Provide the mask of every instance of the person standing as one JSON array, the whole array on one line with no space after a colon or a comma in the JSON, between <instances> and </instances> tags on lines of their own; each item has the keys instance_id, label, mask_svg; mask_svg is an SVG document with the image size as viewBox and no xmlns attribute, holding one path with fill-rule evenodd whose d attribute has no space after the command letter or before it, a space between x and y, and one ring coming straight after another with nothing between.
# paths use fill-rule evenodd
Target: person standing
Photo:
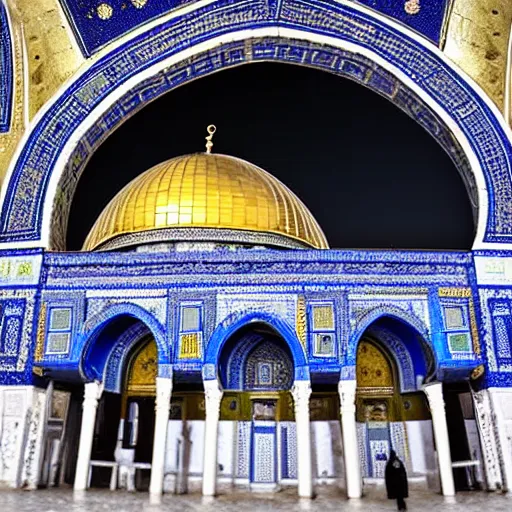
<instances>
[{"instance_id":1,"label":"person standing","mask_svg":"<svg viewBox=\"0 0 512 512\"><path fill-rule=\"evenodd\" d=\"M401 460L397 456L395 451L391 450L385 470L385 480L388 498L397 500L397 506L399 511L405 511L407 508L405 500L408 496L408 486L407 475L405 467Z\"/></svg>"}]
</instances>

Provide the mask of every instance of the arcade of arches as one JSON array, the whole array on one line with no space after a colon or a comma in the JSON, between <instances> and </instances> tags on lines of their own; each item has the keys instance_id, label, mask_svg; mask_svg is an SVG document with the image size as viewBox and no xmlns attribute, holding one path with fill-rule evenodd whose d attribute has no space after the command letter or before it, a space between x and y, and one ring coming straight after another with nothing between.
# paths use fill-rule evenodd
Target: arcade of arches
<instances>
[{"instance_id":1,"label":"arcade of arches","mask_svg":"<svg viewBox=\"0 0 512 512\"><path fill-rule=\"evenodd\" d=\"M374 334L375 329L368 329L358 344L356 373L358 387L354 396L358 463L349 465L344 447L350 432L342 432L343 416L350 414L350 403L341 404L336 385L312 381L312 390L302 394L294 388L294 362L287 344L277 331L263 323L253 323L236 331L225 343L219 358L219 379L214 398L208 398L200 381L189 382L186 375L175 374L165 392L156 397L159 384L157 346L151 334L142 336L125 357L122 386L118 393L103 391L95 421L89 474L89 486L112 486L111 461L119 464L121 486L131 490L147 490L159 485L153 479L160 478L165 492L186 493L203 486L205 494L215 494L218 485L247 485L256 490L276 490L287 485L300 485L301 464L310 466L309 485L350 481L349 471L359 471L364 480L382 479L390 448L394 449L406 464L410 477L430 485L436 481L435 436L427 397L422 391L401 393L399 370L395 359ZM450 434L452 453L458 450L458 459L469 458L468 449L481 450L474 436L475 425L470 402L468 413L467 389L450 391L445 388L445 396L452 406L448 427L454 432L462 432L453 421L463 421L466 438ZM78 444L71 432L77 427L76 418L68 427L65 442L62 481L73 482ZM454 473L458 489L479 487L483 476L477 471L470 474L465 471ZM208 488L206 469L213 459L217 470L213 474L212 489ZM155 477L151 464L164 454L163 471ZM158 410L164 411L164 440L158 430ZM208 422L215 423L213 448L208 442ZM301 460L307 443L312 447L309 460ZM299 424L299 419L307 424L307 435ZM307 405L305 420L303 414L304 395Z\"/></svg>"}]
</instances>

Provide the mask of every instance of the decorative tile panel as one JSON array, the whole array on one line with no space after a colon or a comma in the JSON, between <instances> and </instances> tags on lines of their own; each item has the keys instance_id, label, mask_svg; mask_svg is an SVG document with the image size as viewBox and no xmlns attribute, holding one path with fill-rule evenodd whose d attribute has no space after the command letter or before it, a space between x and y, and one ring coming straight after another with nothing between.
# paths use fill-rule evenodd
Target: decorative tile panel
<instances>
[{"instance_id":1,"label":"decorative tile panel","mask_svg":"<svg viewBox=\"0 0 512 512\"><path fill-rule=\"evenodd\" d=\"M409 453L408 448L406 426L406 422L389 422L389 429L392 449L393 449L409 471L411 469Z\"/></svg>"},{"instance_id":2,"label":"decorative tile panel","mask_svg":"<svg viewBox=\"0 0 512 512\"><path fill-rule=\"evenodd\" d=\"M385 468L389 455L389 449L390 449L388 440L369 440L370 451L370 455L372 464L372 472L371 476L374 478L384 478L385 474Z\"/></svg>"},{"instance_id":3,"label":"decorative tile panel","mask_svg":"<svg viewBox=\"0 0 512 512\"><path fill-rule=\"evenodd\" d=\"M238 312L245 314L253 312L273 314L288 322L291 325L295 325L297 296L293 295L289 295L275 294L263 296L259 294L237 294L229 295L219 294L217 297L217 318L219 322L232 314Z\"/></svg>"},{"instance_id":4,"label":"decorative tile panel","mask_svg":"<svg viewBox=\"0 0 512 512\"><path fill-rule=\"evenodd\" d=\"M10 255L0 256L0 286L10 286L37 285L39 281L43 256L41 251L29 251L23 255L16 254Z\"/></svg>"},{"instance_id":5,"label":"decorative tile panel","mask_svg":"<svg viewBox=\"0 0 512 512\"><path fill-rule=\"evenodd\" d=\"M71 316L72 310L69 308L52 308L50 311L50 315L49 330L67 330L71 329Z\"/></svg>"},{"instance_id":6,"label":"decorative tile panel","mask_svg":"<svg viewBox=\"0 0 512 512\"><path fill-rule=\"evenodd\" d=\"M325 304L312 304L312 326L315 331L328 330L334 330L334 316L333 305Z\"/></svg>"},{"instance_id":7,"label":"decorative tile panel","mask_svg":"<svg viewBox=\"0 0 512 512\"><path fill-rule=\"evenodd\" d=\"M360 3L365 5L406 25L424 36L436 44L440 43L444 24L445 16L450 4L450 0L356 0Z\"/></svg>"},{"instance_id":8,"label":"decorative tile panel","mask_svg":"<svg viewBox=\"0 0 512 512\"><path fill-rule=\"evenodd\" d=\"M455 334L448 334L448 341L450 350L452 353L456 353L460 352L465 353L471 352L471 348L470 339L469 333L459 333Z\"/></svg>"},{"instance_id":9,"label":"decorative tile panel","mask_svg":"<svg viewBox=\"0 0 512 512\"><path fill-rule=\"evenodd\" d=\"M250 442L252 422L248 421L238 421L237 460L236 478L249 479Z\"/></svg>"},{"instance_id":10,"label":"decorative tile panel","mask_svg":"<svg viewBox=\"0 0 512 512\"><path fill-rule=\"evenodd\" d=\"M129 294L125 294L118 291L111 291L111 296L102 298L89 298L87 302L87 319L90 319L108 307L118 304L123 304L130 303L139 306L157 319L164 326L166 322L166 315L167 313L165 296L157 297L134 297Z\"/></svg>"},{"instance_id":11,"label":"decorative tile panel","mask_svg":"<svg viewBox=\"0 0 512 512\"><path fill-rule=\"evenodd\" d=\"M363 477L369 477L369 468L367 448L367 428L366 423L360 423L356 423L357 431L358 448L359 458L361 466L361 472Z\"/></svg>"},{"instance_id":12,"label":"decorative tile panel","mask_svg":"<svg viewBox=\"0 0 512 512\"><path fill-rule=\"evenodd\" d=\"M463 308L459 306L446 306L444 309L445 318L446 322L446 327L451 330L454 329L462 328L465 326L465 322Z\"/></svg>"},{"instance_id":13,"label":"decorative tile panel","mask_svg":"<svg viewBox=\"0 0 512 512\"><path fill-rule=\"evenodd\" d=\"M0 384L31 384L32 378L33 337L35 294L35 290L24 288L18 290L8 289L0 290L0 330L1 334L0 345Z\"/></svg>"},{"instance_id":14,"label":"decorative tile panel","mask_svg":"<svg viewBox=\"0 0 512 512\"><path fill-rule=\"evenodd\" d=\"M253 471L253 481L257 483L270 483L275 482L275 467L276 463L275 458L275 433L261 433L255 432L253 435L253 454L254 458L253 462L254 466Z\"/></svg>"},{"instance_id":15,"label":"decorative tile panel","mask_svg":"<svg viewBox=\"0 0 512 512\"><path fill-rule=\"evenodd\" d=\"M506 243L512 239L512 219L506 207L512 195L511 162L512 148L502 125L497 120L493 111L460 75L436 53L393 26L388 26L352 5L325 1L285 0L281 2L254 0L250 2L219 1L201 5L201 9L165 20L162 26L138 35L134 39L103 57L81 76L48 110L36 126L21 153L6 191L0 234L1 241L38 240L41 234L43 208L47 186L57 158L66 142L102 100L137 72L141 72L160 61L209 38L235 31L280 26L311 32L328 37L337 37L375 54L412 80L449 115L467 139L483 170L489 199L488 219L484 242ZM70 166L58 188L59 203L54 210L64 224L70 198L83 164L94 147L127 115L126 109L133 112L147 101L186 81L228 66L240 64L247 60L274 60L309 65L353 78L373 88L381 87L381 92L392 100L403 101L402 86L387 72L379 70L374 80L375 63L359 61L352 55L325 46L317 47L305 42L278 42L270 38L253 43L247 52L247 41L233 42L199 57L194 62L180 63L156 78L151 76L138 92L120 100L109 112L105 127L97 123L76 148L83 156ZM417 98L418 109L415 116L423 125L426 111L429 118L437 118ZM72 184L68 192L62 189L64 183ZM432 132L448 134L446 127ZM475 181L470 171L466 181ZM468 170L467 166L459 165L462 172ZM449 149L457 145L452 138ZM393 91L393 82L399 86Z\"/></svg>"},{"instance_id":16,"label":"decorative tile panel","mask_svg":"<svg viewBox=\"0 0 512 512\"><path fill-rule=\"evenodd\" d=\"M69 350L71 335L71 333L50 332L47 337L46 354L67 354Z\"/></svg>"},{"instance_id":17,"label":"decorative tile panel","mask_svg":"<svg viewBox=\"0 0 512 512\"><path fill-rule=\"evenodd\" d=\"M180 346L179 359L200 359L202 352L202 346L201 339L202 337L200 332L180 334Z\"/></svg>"},{"instance_id":18,"label":"decorative tile panel","mask_svg":"<svg viewBox=\"0 0 512 512\"><path fill-rule=\"evenodd\" d=\"M93 3L76 0L61 0L83 52L87 57L115 39L156 18L194 1L190 0L108 0ZM436 44L440 42L441 36L448 0L397 0L393 2L386 0L357 0L358 2L402 23L416 31ZM275 13L280 2L276 0L269 0L269 5Z\"/></svg>"}]
</instances>

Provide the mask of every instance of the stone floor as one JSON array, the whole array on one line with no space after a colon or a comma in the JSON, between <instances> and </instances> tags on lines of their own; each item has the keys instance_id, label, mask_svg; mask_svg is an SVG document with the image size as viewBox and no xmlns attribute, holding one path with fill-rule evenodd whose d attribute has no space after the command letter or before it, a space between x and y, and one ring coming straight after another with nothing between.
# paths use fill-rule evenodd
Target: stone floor
<instances>
[{"instance_id":1,"label":"stone floor","mask_svg":"<svg viewBox=\"0 0 512 512\"><path fill-rule=\"evenodd\" d=\"M42 490L36 491L4 490L0 491L0 512L154 512L167 511L190 512L198 511L209 512L292 512L305 510L315 512L348 511L359 512L396 510L394 502L386 500L383 487L367 488L364 499L347 501L339 490L330 487L318 489L318 495L315 500L300 501L296 498L296 489L285 490L278 493L258 494L239 491L207 500L196 494L184 496L164 495L160 504L150 504L147 493L128 493L123 491L93 490L76 495L70 490ZM481 512L484 507L491 512L511 511L512 506L512 497L494 493L477 492L459 493L454 501L447 501L430 491L420 489L412 491L407 505L411 511L435 511L440 510L472 512Z\"/></svg>"}]
</instances>

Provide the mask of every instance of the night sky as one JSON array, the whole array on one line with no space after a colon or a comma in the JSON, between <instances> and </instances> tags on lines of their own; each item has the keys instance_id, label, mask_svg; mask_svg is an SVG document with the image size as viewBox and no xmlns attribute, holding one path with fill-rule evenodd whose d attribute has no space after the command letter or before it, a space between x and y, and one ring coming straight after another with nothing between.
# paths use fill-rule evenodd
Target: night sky
<instances>
[{"instance_id":1,"label":"night sky","mask_svg":"<svg viewBox=\"0 0 512 512\"><path fill-rule=\"evenodd\" d=\"M72 206L68 231L68 250L78 250L96 219L111 198L129 181L152 166L175 156L204 150L206 125L217 125L213 151L243 158L265 169L281 180L298 195L309 208L323 229L332 248L379 248L470 249L474 234L471 209L463 183L455 167L443 150L419 125L385 99L358 84L324 72L290 65L256 63L217 73L190 83L169 93L147 106L113 133L92 157L80 180Z\"/></svg>"}]
</instances>

